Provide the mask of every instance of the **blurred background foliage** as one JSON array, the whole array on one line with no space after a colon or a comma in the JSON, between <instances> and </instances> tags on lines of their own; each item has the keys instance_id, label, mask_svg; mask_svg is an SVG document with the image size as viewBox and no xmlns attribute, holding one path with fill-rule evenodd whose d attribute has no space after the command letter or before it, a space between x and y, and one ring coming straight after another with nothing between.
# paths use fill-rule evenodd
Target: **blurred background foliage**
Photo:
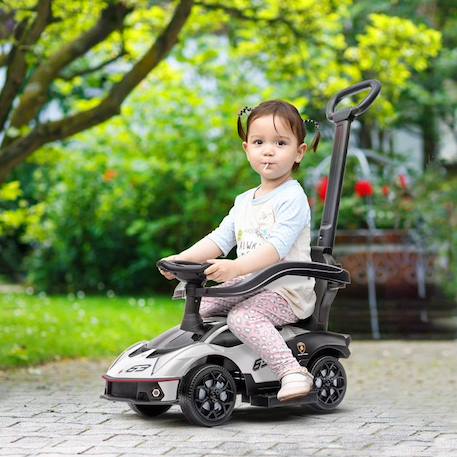
<instances>
[{"instance_id":1,"label":"blurred background foliage","mask_svg":"<svg viewBox=\"0 0 457 457\"><path fill-rule=\"evenodd\" d=\"M447 293L457 298L457 243L457 179L438 158L440 122L445 122L456 136L457 21L455 4L444 1L313 1L206 1L195 1L177 44L122 104L122 112L104 123L58 141L48 141L9 173L0 193L1 272L7 280L20 281L49 292L98 292L110 289L122 294L167 288L154 266L158 259L185 249L215 228L230 208L236 195L258 184L258 176L250 169L235 131L238 110L270 98L283 98L295 104L305 117L320 120L325 138L318 152L307 154L295 175L309 195L317 192L308 175L330 152L333 132L325 122L325 104L338 90L363 79L378 78L383 84L382 95L354 132L357 145L375 150L408 169L408 161L394 151L391 130L416 125L423 141L421 172L408 171L408 185L399 177L377 170L373 194L380 228L410 228L420 219L430 243L446 240L445 256L452 261L445 280ZM17 114L3 130L4 145L25 137L42 122L86 111L96 106L141 56L166 26L179 2L122 2L131 10L121 27L61 71L49 85L45 101L33 117ZM110 1L53 2L53 14L61 19L51 24L27 54L30 79L42 60L52 57L63 44L88 31ZM364 228L364 197L354 191L358 179L355 165L349 159L338 228ZM34 1L3 2L0 9L3 16L12 22L34 17ZM10 38L4 20L0 33L2 50L6 52ZM317 197L313 203L319 215L323 204ZM18 94L20 100L27 95L26 89ZM315 218L312 225L317 228L320 221Z\"/></svg>"}]
</instances>

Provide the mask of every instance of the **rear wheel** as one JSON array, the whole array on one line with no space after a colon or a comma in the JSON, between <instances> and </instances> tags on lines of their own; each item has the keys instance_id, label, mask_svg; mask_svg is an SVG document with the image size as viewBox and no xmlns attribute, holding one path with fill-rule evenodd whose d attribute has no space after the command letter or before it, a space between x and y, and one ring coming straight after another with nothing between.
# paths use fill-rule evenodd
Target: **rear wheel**
<instances>
[{"instance_id":1,"label":"rear wheel","mask_svg":"<svg viewBox=\"0 0 457 457\"><path fill-rule=\"evenodd\" d=\"M335 409L342 401L346 392L347 382L346 374L344 368L337 358L330 356L325 356L316 360L312 365L309 370L314 377L314 385L317 390L317 402L309 405L314 411L329 411Z\"/></svg>"},{"instance_id":2,"label":"rear wheel","mask_svg":"<svg viewBox=\"0 0 457 457\"><path fill-rule=\"evenodd\" d=\"M187 420L192 423L197 425L210 427L223 424L229 420L233 411L236 400L236 385L234 380L228 370L223 367L216 365L203 365L193 369L186 375L180 388L179 401L182 411Z\"/></svg>"},{"instance_id":3,"label":"rear wheel","mask_svg":"<svg viewBox=\"0 0 457 457\"><path fill-rule=\"evenodd\" d=\"M129 403L130 408L135 412L141 416L150 418L159 416L167 411L171 408L171 405L166 404L162 405L148 405Z\"/></svg>"}]
</instances>

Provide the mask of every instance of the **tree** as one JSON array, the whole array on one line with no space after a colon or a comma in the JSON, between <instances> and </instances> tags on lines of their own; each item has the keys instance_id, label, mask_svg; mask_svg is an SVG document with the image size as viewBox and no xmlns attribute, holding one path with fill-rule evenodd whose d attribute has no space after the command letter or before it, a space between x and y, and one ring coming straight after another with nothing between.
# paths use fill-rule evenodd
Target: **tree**
<instances>
[{"instance_id":1,"label":"tree","mask_svg":"<svg viewBox=\"0 0 457 457\"><path fill-rule=\"evenodd\" d=\"M295 104L305 115L320 120L325 120L323 107L336 92L363 79L378 78L383 84L382 95L362 120L360 144L365 147L372 147L371 139L375 130L382 133L390 127L398 124L399 115L402 111L401 97L408 87L409 80L427 71L440 51L442 33L429 27L422 21L414 21L407 18L380 14L388 9L373 10L367 9L364 15L358 12L361 3L339 2L337 6L328 2L309 6L296 1L292 6L287 2L278 6L279 2L269 1L270 5L276 2L278 11L276 15L262 11L236 13L221 2L212 4L211 8L232 15L232 20L224 26L230 45L230 65L243 68L247 74L261 74L260 81L266 81L263 97L283 97ZM209 62L207 66L198 61L198 66L202 75L217 74L217 68ZM364 17L358 24L356 20L361 18L358 14ZM360 97L366 97L366 91ZM201 40L208 40L206 35ZM259 17L264 19L259 23Z\"/></svg>"},{"instance_id":2,"label":"tree","mask_svg":"<svg viewBox=\"0 0 457 457\"><path fill-rule=\"evenodd\" d=\"M386 94L398 94L397 85L410 77L409 68L420 63L420 69L426 68L428 59L439 51L439 41L432 31L381 15L372 18L373 25L358 40L358 44L347 49L344 33L345 22L349 14L350 0L309 0L291 1L267 0L260 2L249 0L164 0L152 2L148 0L82 0L71 2L63 0L11 0L2 2L0 14L4 19L0 27L0 39L4 52L0 54L0 65L5 66L5 79L0 95L0 183L4 181L12 170L43 145L56 140L62 140L103 122L120 112L123 101L173 50L177 57L193 60L202 72L206 62L216 58L214 50L205 49L202 54L185 57L185 42L201 42L211 36L227 36L232 62L242 62L250 72L254 68L291 98L300 108L322 106L336 91L365 77L381 77ZM393 104L385 97L370 114L385 120L392 114ZM406 32L390 45L392 36L406 27ZM400 54L406 42L410 54ZM376 43L376 36L383 38L382 46Z\"/></svg>"},{"instance_id":3,"label":"tree","mask_svg":"<svg viewBox=\"0 0 457 457\"><path fill-rule=\"evenodd\" d=\"M5 80L0 96L0 128L5 132L0 150L0 182L4 181L11 170L44 144L56 140L63 139L105 121L119 112L121 104L133 89L165 58L177 41L180 32L188 18L192 8L193 0L180 0L173 12L171 18L152 44L146 51L108 92L95 106L56 120L41 121L39 117L40 111L48 101L48 94L54 81L79 58L83 56L112 35L114 31L122 32L126 18L134 9L134 2L106 1L97 4L100 11L96 21L88 28L51 52L39 54L40 37L48 41L62 31L62 25L69 27L72 21L72 5L68 6L63 2L48 0L39 0L31 10L27 7L30 2L23 2L23 8L11 9L7 12L15 17L14 27L7 39L9 51L1 56L0 60L7 67ZM97 65L98 69L106 66L107 62ZM86 74L95 69L85 69ZM48 37L43 36L49 30Z\"/></svg>"},{"instance_id":4,"label":"tree","mask_svg":"<svg viewBox=\"0 0 457 457\"><path fill-rule=\"evenodd\" d=\"M347 40L354 43L357 35L363 33L366 26L366 17L374 13L388 13L411 21L415 24L423 24L441 32L442 47L439 54L435 54L425 69L417 69L414 65L409 80L402 86L396 105L396 119L389 125L400 127L416 126L422 138L423 150L423 169L438 158L440 142L439 127L440 122L444 124L457 140L457 113L455 109L457 98L457 62L456 58L457 32L457 7L455 3L447 0L413 0L406 2L395 2L391 0L379 0L375 2L368 0L360 0L355 7L351 9L351 26L347 31ZM379 132L383 135L385 129L381 128ZM428 46L423 43L424 48ZM418 35L423 33L418 31Z\"/></svg>"}]
</instances>

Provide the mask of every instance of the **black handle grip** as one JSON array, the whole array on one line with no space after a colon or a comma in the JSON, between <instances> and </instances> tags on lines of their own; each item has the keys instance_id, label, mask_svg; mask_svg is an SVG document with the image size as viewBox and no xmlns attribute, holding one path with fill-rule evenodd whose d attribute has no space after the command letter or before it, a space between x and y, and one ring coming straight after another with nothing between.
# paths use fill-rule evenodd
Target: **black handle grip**
<instances>
[{"instance_id":1,"label":"black handle grip","mask_svg":"<svg viewBox=\"0 0 457 457\"><path fill-rule=\"evenodd\" d=\"M204 270L212 264L206 263L202 264L202 263L193 262L189 261L176 260L172 261L166 260L161 260L156 263L157 267L161 268L162 270L174 272L184 271L185 272L193 271L198 272Z\"/></svg>"},{"instance_id":2,"label":"black handle grip","mask_svg":"<svg viewBox=\"0 0 457 457\"><path fill-rule=\"evenodd\" d=\"M352 119L358 117L368 110L381 91L381 83L376 80L372 79L363 81L339 92L339 93L328 102L326 109L326 115L328 120L336 122L350 118ZM335 111L336 106L346 97L362 92L367 89L371 89L371 90L367 97L357 106L339 111Z\"/></svg>"}]
</instances>

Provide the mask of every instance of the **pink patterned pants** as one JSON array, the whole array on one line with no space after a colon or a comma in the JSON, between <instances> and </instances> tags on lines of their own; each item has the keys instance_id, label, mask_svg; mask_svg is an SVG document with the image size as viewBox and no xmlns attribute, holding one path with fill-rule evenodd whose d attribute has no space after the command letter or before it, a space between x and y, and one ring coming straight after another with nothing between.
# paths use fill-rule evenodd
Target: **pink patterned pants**
<instances>
[{"instance_id":1,"label":"pink patterned pants","mask_svg":"<svg viewBox=\"0 0 457 457\"><path fill-rule=\"evenodd\" d=\"M298 318L293 312L286 300L275 292L263 288L254 292L235 297L203 297L200 306L200 315L204 318L216 315L227 315L227 324L232 333L261 357L267 363L269 367L280 379L288 372L294 372L303 370L294 357L275 326L298 322ZM238 277L214 287L222 287L229 286L241 281L246 278Z\"/></svg>"}]
</instances>

